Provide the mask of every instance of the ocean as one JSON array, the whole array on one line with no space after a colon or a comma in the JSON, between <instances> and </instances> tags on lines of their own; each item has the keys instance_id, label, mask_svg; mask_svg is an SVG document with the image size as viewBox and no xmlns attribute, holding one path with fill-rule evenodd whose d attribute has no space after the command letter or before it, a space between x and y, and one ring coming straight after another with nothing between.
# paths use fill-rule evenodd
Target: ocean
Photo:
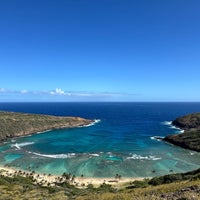
<instances>
[{"instance_id":1,"label":"ocean","mask_svg":"<svg viewBox=\"0 0 200 200\"><path fill-rule=\"evenodd\" d=\"M11 139L0 145L0 165L5 165L19 169L35 171L41 173L61 175L65 172L80 176L83 174L86 177L114 177L116 173L124 177L150 177L178 172L184 172L199 168L200 160L200 153L184 149L155 139L154 136L159 136L163 137L169 134L179 133L182 131L171 125L171 121L180 116L195 112L200 112L200 103L121 103L117 102L113 103L108 103L0 103L0 110L30 113L46 114L60 116L77 116L92 119L96 119L96 123L90 126L68 129L64 129L44 132L25 137L15 138Z\"/></svg>"}]
</instances>

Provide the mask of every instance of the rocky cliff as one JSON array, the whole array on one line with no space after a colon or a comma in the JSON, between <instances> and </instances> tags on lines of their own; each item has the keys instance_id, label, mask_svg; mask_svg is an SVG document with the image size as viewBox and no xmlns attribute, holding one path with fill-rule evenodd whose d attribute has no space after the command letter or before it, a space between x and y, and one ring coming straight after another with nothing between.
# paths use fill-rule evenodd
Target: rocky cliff
<instances>
[{"instance_id":1,"label":"rocky cliff","mask_svg":"<svg viewBox=\"0 0 200 200\"><path fill-rule=\"evenodd\" d=\"M44 131L49 130L64 128L70 128L82 126L87 125L94 122L93 120L90 120L78 117L62 117L46 115L33 114L29 114L12 112L0 112L0 140L6 140L4 139L15 137L29 135L35 133Z\"/></svg>"},{"instance_id":2,"label":"rocky cliff","mask_svg":"<svg viewBox=\"0 0 200 200\"><path fill-rule=\"evenodd\" d=\"M184 131L184 133L171 135L165 137L164 140L165 141L169 142L175 145L181 146L181 147L193 150L198 151L200 152L200 113L194 113L192 114L186 115L178 118L173 121L172 124L179 128L183 129Z\"/></svg>"},{"instance_id":3,"label":"rocky cliff","mask_svg":"<svg viewBox=\"0 0 200 200\"><path fill-rule=\"evenodd\" d=\"M186 115L178 118L173 121L172 124L182 129L187 131L188 130L200 130L200 113L191 113L193 114Z\"/></svg>"}]
</instances>

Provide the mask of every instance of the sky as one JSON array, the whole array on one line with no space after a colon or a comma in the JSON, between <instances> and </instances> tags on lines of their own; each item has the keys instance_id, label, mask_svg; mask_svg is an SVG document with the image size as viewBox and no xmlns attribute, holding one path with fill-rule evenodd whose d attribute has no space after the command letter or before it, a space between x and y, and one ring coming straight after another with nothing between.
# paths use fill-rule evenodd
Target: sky
<instances>
[{"instance_id":1,"label":"sky","mask_svg":"<svg viewBox=\"0 0 200 200\"><path fill-rule=\"evenodd\" d=\"M200 0L194 0L27 0L0 0L0 102L61 101L90 101L152 101L200 101L200 94L199 90L200 80Z\"/></svg>"}]
</instances>

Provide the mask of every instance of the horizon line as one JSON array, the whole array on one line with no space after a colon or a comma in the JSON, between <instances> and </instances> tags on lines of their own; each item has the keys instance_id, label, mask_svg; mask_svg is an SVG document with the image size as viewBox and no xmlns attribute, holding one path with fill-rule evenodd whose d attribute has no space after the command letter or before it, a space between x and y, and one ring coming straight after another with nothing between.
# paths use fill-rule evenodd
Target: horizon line
<instances>
[{"instance_id":1,"label":"horizon line","mask_svg":"<svg viewBox=\"0 0 200 200\"><path fill-rule=\"evenodd\" d=\"M3 101L1 102L0 103L200 103L200 101Z\"/></svg>"}]
</instances>

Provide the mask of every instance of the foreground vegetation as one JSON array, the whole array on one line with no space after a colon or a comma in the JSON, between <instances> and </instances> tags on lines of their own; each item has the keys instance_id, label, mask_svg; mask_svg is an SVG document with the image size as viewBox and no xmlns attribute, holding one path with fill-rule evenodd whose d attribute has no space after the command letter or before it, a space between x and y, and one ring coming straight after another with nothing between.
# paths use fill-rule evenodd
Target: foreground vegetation
<instances>
[{"instance_id":1,"label":"foreground vegetation","mask_svg":"<svg viewBox=\"0 0 200 200\"><path fill-rule=\"evenodd\" d=\"M0 112L0 140L1 140L14 137L27 135L48 130L50 129L69 128L81 126L90 124L90 123L94 121L76 117L62 117L46 115L33 114L29 114L12 112Z\"/></svg>"},{"instance_id":2,"label":"foreground vegetation","mask_svg":"<svg viewBox=\"0 0 200 200\"><path fill-rule=\"evenodd\" d=\"M92 184L87 185L87 187L83 189L79 189L71 185L67 182L57 185L53 187L43 186L34 183L34 180L30 177L24 177L17 175L13 177L7 177L0 175L0 199L5 200L9 200L13 199L20 200L39 199L58 200L76 200L133 200L157 200L161 199L166 200L196 200L200 199L200 169L194 171L186 173L173 174L154 178L150 180L147 179L143 181L135 181L130 183L126 183L122 188L115 188L107 184L101 184L99 188L94 188Z\"/></svg>"}]
</instances>

